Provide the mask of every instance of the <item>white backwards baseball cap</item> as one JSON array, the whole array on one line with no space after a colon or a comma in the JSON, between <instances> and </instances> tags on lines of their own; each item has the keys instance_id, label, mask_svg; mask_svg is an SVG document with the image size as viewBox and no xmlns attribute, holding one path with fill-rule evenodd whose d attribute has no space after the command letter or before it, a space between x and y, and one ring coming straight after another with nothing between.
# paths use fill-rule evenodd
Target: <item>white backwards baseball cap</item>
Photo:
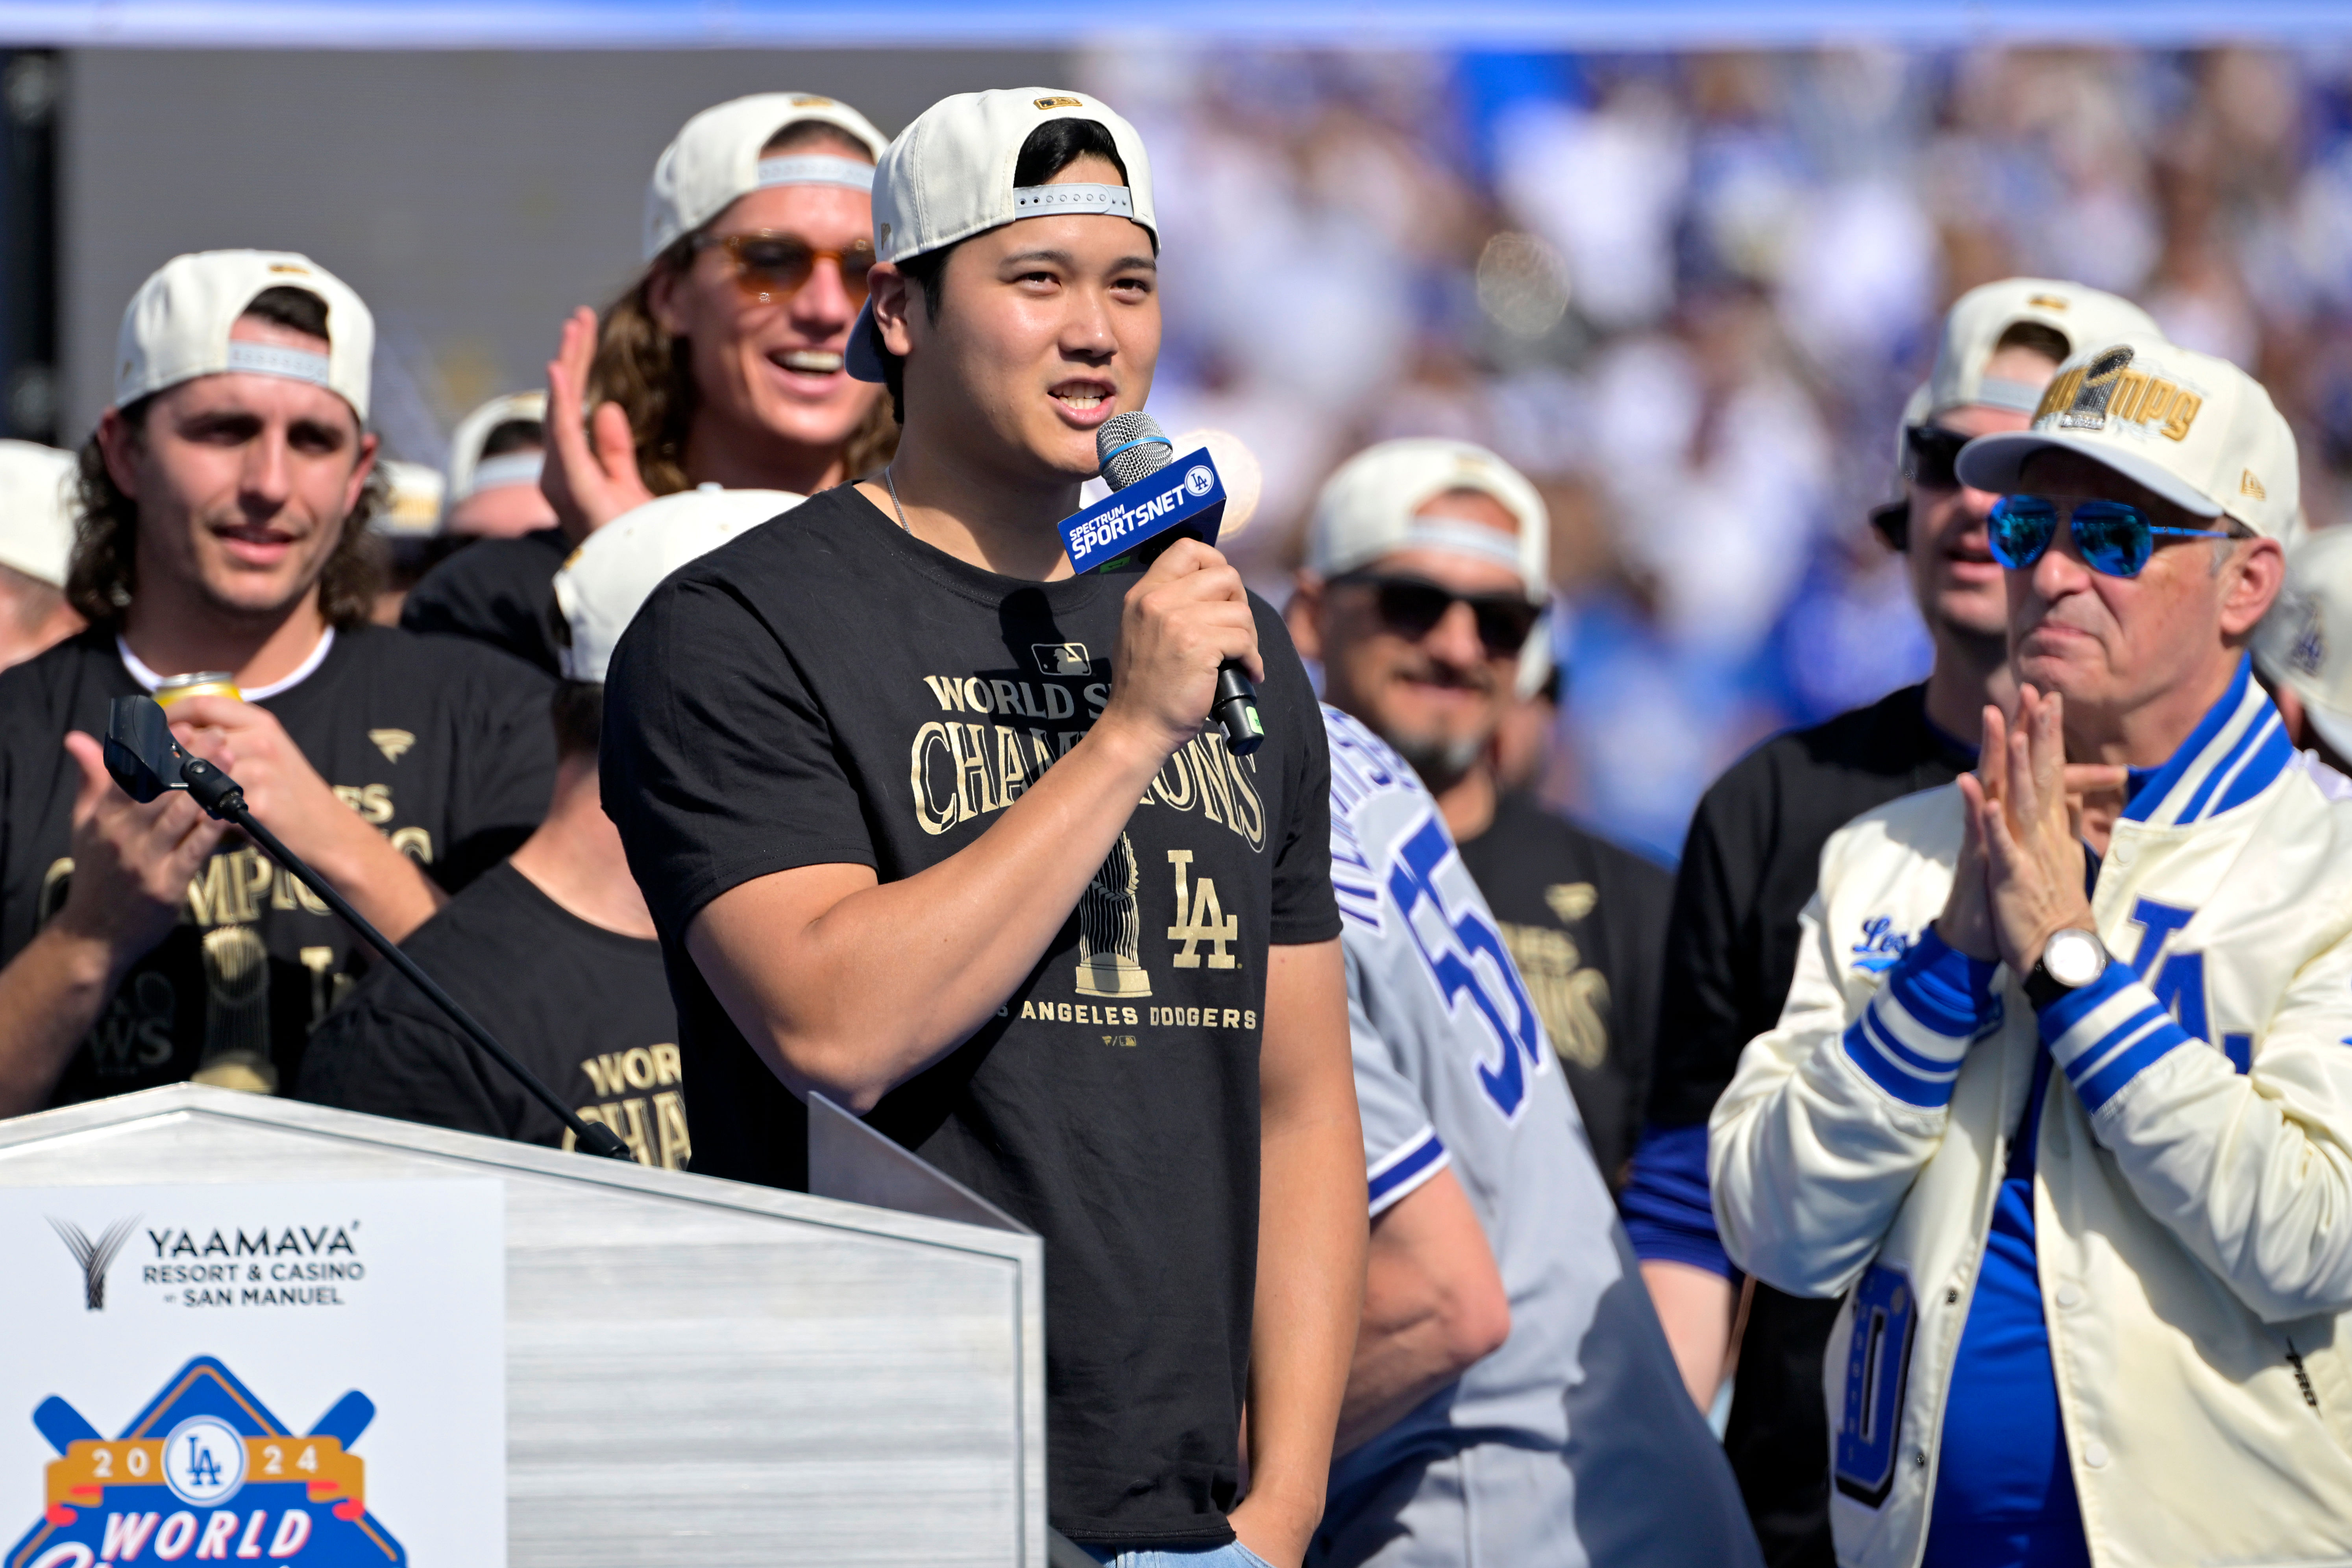
<instances>
[{"instance_id":1,"label":"white backwards baseball cap","mask_svg":"<svg viewBox=\"0 0 2352 1568\"><path fill-rule=\"evenodd\" d=\"M2046 384L1989 376L1987 366L2001 339L2013 326L2032 322L2056 331L2073 353L2091 345L2132 337L2161 337L2160 328L2141 308L2120 297L2071 282L2029 278L2013 278L1981 285L1964 293L1947 311L1937 357L1928 381L1927 415L1906 423L1920 423L1932 415L1965 405L1983 405L2030 415L2037 409Z\"/></svg>"},{"instance_id":2,"label":"white backwards baseball cap","mask_svg":"<svg viewBox=\"0 0 2352 1568\"><path fill-rule=\"evenodd\" d=\"M1026 88L951 95L932 105L893 141L879 159L873 191L874 246L877 260L893 263L942 248L975 235L1024 218L1070 214L1104 214L1129 218L1159 237L1149 163L1140 136L1124 118L1092 96L1062 89ZM1096 121L1108 132L1128 176L1124 186L1074 182L1016 189L1013 181L1023 146L1039 125L1065 118ZM850 375L869 382L885 381L883 367L872 345L870 302L851 329L845 362Z\"/></svg>"},{"instance_id":3,"label":"white backwards baseball cap","mask_svg":"<svg viewBox=\"0 0 2352 1568\"><path fill-rule=\"evenodd\" d=\"M708 484L696 489L660 497L620 515L596 531L569 557L553 580L557 605L569 631L569 641L558 657L562 675L571 681L603 683L614 651L644 601L665 578L684 564L803 502L804 496L772 489L726 489Z\"/></svg>"},{"instance_id":4,"label":"white backwards baseball cap","mask_svg":"<svg viewBox=\"0 0 2352 1568\"><path fill-rule=\"evenodd\" d=\"M2285 581L2280 596L2256 628L2252 640L2253 658L2268 678L2296 691L2311 722L2338 756L2352 757L2352 526L2315 531L2287 552Z\"/></svg>"},{"instance_id":5,"label":"white backwards baseball cap","mask_svg":"<svg viewBox=\"0 0 2352 1568\"><path fill-rule=\"evenodd\" d=\"M2053 447L2078 452L2201 518L2233 518L2263 537L2284 539L2291 532L2299 511L2299 468L2294 434L2261 384L2231 363L2145 334L2095 343L2067 360L2041 399L2030 430L1982 436L1962 448L1957 466L1962 483L2004 494L2022 489L2021 468L2033 453Z\"/></svg>"},{"instance_id":6,"label":"white backwards baseball cap","mask_svg":"<svg viewBox=\"0 0 2352 1568\"><path fill-rule=\"evenodd\" d=\"M504 395L491 399L467 414L453 434L447 472L447 495L453 505L482 491L516 484L538 485L543 465L544 450L514 451L485 458L481 450L493 431L509 423L524 422L545 426L547 398L541 390Z\"/></svg>"},{"instance_id":7,"label":"white backwards baseball cap","mask_svg":"<svg viewBox=\"0 0 2352 1568\"><path fill-rule=\"evenodd\" d=\"M368 416L374 328L372 313L348 285L300 254L251 250L224 250L182 255L166 263L142 284L125 310L119 336L114 396L117 408L198 376L234 372L275 375L315 384L343 396L363 424ZM230 329L259 293L276 287L294 287L319 297L326 306L330 352L323 355L276 344L231 341Z\"/></svg>"},{"instance_id":8,"label":"white backwards baseball cap","mask_svg":"<svg viewBox=\"0 0 2352 1568\"><path fill-rule=\"evenodd\" d=\"M646 193L644 258L648 263L680 237L703 226L738 198L755 190L779 185L825 184L870 191L875 172L870 163L832 153L811 151L762 155L763 146L789 123L813 121L836 128L880 160L888 140L859 111L829 97L802 92L776 92L743 96L693 115L661 154Z\"/></svg>"},{"instance_id":9,"label":"white backwards baseball cap","mask_svg":"<svg viewBox=\"0 0 2352 1568\"><path fill-rule=\"evenodd\" d=\"M1393 552L1409 549L1443 551L1488 561L1517 571L1530 603L1549 600L1549 516L1535 487L1496 454L1469 443L1436 438L1405 438L1378 444L1347 460L1326 482L1317 500L1307 542L1307 567L1327 581L1362 567ZM1494 497L1518 522L1515 539L1482 522L1415 514L1433 499L1461 489Z\"/></svg>"},{"instance_id":10,"label":"white backwards baseball cap","mask_svg":"<svg viewBox=\"0 0 2352 1568\"><path fill-rule=\"evenodd\" d=\"M62 588L66 583L75 536L75 520L79 509L74 491L77 459L71 453L28 442L0 439L0 563L42 583Z\"/></svg>"}]
</instances>

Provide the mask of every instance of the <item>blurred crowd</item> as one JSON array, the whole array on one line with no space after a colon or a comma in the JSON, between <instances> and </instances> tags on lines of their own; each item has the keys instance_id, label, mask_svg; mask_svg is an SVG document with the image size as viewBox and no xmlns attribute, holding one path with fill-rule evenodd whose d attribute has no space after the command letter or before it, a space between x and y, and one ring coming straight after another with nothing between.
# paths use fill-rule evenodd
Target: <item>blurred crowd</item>
<instances>
[{"instance_id":1,"label":"blurred crowd","mask_svg":"<svg viewBox=\"0 0 2352 1568\"><path fill-rule=\"evenodd\" d=\"M2257 54L1833 52L1685 57L1089 57L1081 86L954 94L893 139L840 100L774 90L698 112L654 163L635 280L562 323L545 375L422 436L382 414L376 317L328 266L290 251L205 250L166 261L125 309L110 404L80 452L0 447L0 1117L192 1079L790 1188L808 1183L803 1093L824 1091L1036 1229L1055 1250L1055 1524L1078 1542L1200 1542L1191 1567L1381 1568L1465 1562L1750 1563L1901 1564L2163 1563L2189 1520L2215 1560L2335 1560L2352 1449L2314 1391L2344 1386L2352 955L2352 529L2336 534L2352 445L2352 64ZM1139 360L1160 422L1209 437L1255 515L1221 542L1277 623L1200 546L1128 551L1146 586L1114 600L1044 532L1101 461L1190 440L1119 425ZM555 1089L509 1082L375 951L398 947ZM185 754L239 775L261 848L168 792ZM1196 731L1198 689L1255 649L1268 712ZM1101 1150L1149 1150L1161 1190L1102 1177Z\"/></svg>"},{"instance_id":2,"label":"blurred crowd","mask_svg":"<svg viewBox=\"0 0 2352 1568\"><path fill-rule=\"evenodd\" d=\"M2352 429L2352 60L2267 53L1838 51L1647 57L1253 55L1224 50L1174 70L1164 53L1101 54L1087 62L1086 84L1128 109L1150 142L1165 192L1170 342L1153 399L1173 428L1218 425L1244 434L1266 462L1266 506L1242 549L1260 587L1282 583L1316 487L1341 457L1373 439L1421 434L1486 441L1538 480L1551 508L1568 696L1549 798L1670 859L1702 786L1767 732L1821 718L1920 677L1929 652L1894 560L1867 534L1865 511L1891 493L1896 413L1928 368L1938 312L1965 289L2007 275L2070 278L2142 300L2175 342L2231 359L2261 377L2303 437L2306 507L2315 524L2336 520Z\"/></svg>"}]
</instances>

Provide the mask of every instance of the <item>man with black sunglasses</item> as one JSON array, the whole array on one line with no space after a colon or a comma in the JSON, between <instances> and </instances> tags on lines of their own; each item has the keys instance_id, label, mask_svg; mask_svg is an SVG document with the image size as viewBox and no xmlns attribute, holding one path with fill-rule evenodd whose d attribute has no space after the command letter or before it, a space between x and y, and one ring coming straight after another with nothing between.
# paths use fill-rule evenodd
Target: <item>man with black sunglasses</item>
<instances>
[{"instance_id":1,"label":"man with black sunglasses","mask_svg":"<svg viewBox=\"0 0 2352 1568\"><path fill-rule=\"evenodd\" d=\"M1515 705L1522 651L1538 631L1549 592L1549 517L1536 489L1495 454L1465 442L1415 438L1385 442L1352 458L1326 483L1312 520L1307 562L1286 615L1304 655L1323 661L1325 700L1362 722L1412 763L1432 793L1522 973L1561 1064L1601 1173L1613 1191L1633 1149L1646 1094L1661 949L1671 881L1654 863L1569 824L1528 794L1497 787L1494 740Z\"/></svg>"},{"instance_id":2,"label":"man with black sunglasses","mask_svg":"<svg viewBox=\"0 0 2352 1568\"><path fill-rule=\"evenodd\" d=\"M1905 552L1914 594L1936 649L1929 679L1853 711L1769 742L1726 772L1696 808L1678 874L1647 1124L1622 1203L1644 1275L1695 1400L1713 1405L1731 1351L1741 1282L1717 1239L1706 1174L1706 1120L1748 1042L1777 1021L1795 963L1799 912L1816 887L1821 847L1843 822L1898 796L1948 783L1972 763L1982 706L2012 700L2007 668L2006 589L1984 532L1997 496L1959 483L1952 463L1973 437L2021 428L2073 344L2155 329L2130 302L2071 282L2015 278L1969 290L1948 310L1930 378L1912 397L1897 433L1896 464L1906 493L1872 519L1888 545ZM1827 1436L1817 1394L1834 1303L1798 1300L1759 1282L1747 1300L1727 1442L1769 1559L1776 1564L1829 1565Z\"/></svg>"},{"instance_id":3,"label":"man with black sunglasses","mask_svg":"<svg viewBox=\"0 0 2352 1568\"><path fill-rule=\"evenodd\" d=\"M1354 1065L1372 1228L1364 1298L1315 1568L1578 1562L1719 1568L1759 1561L1730 1472L1698 1413L1673 1396L1678 1373L1636 1272L1606 1184L1633 1130L1647 1036L1618 1027L1649 1020L1668 879L1663 871L1496 786L1495 736L1519 702L1518 679L1547 591L1548 514L1535 489L1490 451L1454 441L1402 440L1377 446L1343 465L1321 492L1289 617L1295 642L1323 661L1331 748L1333 884L1344 916Z\"/></svg>"},{"instance_id":4,"label":"man with black sunglasses","mask_svg":"<svg viewBox=\"0 0 2352 1568\"><path fill-rule=\"evenodd\" d=\"M2280 542L2297 519L2296 442L2263 388L2229 363L2140 334L2088 347L2062 366L2028 430L1982 437L1959 456L1961 480L2000 493L1988 543L2006 569L2016 714L1987 707L1979 770L1861 816L1830 839L1780 1024L1750 1044L1708 1127L1711 1185L1726 1246L1744 1265L1792 1294L1847 1298L1829 1344L1832 1531L1850 1568L2345 1561L2352 1557L2352 1458L2341 1410L2352 1297L2352 800L2293 745L2247 652L2285 576ZM2105 769L2119 787L2075 800L2069 766Z\"/></svg>"}]
</instances>

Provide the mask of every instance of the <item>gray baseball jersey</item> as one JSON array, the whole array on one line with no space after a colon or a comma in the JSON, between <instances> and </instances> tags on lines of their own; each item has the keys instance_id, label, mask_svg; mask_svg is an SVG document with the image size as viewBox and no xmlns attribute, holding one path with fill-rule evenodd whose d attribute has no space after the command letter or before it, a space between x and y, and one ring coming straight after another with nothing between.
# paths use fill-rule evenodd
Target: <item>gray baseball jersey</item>
<instances>
[{"instance_id":1,"label":"gray baseball jersey","mask_svg":"<svg viewBox=\"0 0 2352 1568\"><path fill-rule=\"evenodd\" d=\"M1532 1001L1432 798L1405 763L1352 718L1325 708L1331 757L1332 879L1343 918L1354 1064L1374 1216L1449 1168L1480 1217L1508 1298L1512 1327L1504 1345L1381 1435L1335 1462L1327 1514L1308 1560L1321 1568L1411 1568L1739 1564L1761 1563L1727 1461L1683 1386Z\"/></svg>"}]
</instances>

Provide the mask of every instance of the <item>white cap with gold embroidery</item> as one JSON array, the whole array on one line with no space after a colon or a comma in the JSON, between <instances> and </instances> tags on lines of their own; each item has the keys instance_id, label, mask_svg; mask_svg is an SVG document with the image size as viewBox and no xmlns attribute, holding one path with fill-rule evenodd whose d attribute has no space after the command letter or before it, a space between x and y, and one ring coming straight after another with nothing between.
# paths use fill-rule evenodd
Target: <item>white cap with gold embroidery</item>
<instances>
[{"instance_id":1,"label":"white cap with gold embroidery","mask_svg":"<svg viewBox=\"0 0 2352 1568\"><path fill-rule=\"evenodd\" d=\"M2033 323L2055 331L2072 352L2128 337L2162 335L2157 324L2141 308L2119 297L2072 282L2030 278L2011 278L1979 286L1961 295L1946 313L1937 357L1927 384L1927 416L1967 405L1981 405L2030 414L2037 408L2045 385L1987 375L1988 365L2003 336L2019 324Z\"/></svg>"},{"instance_id":2,"label":"white cap with gold embroidery","mask_svg":"<svg viewBox=\"0 0 2352 1568\"><path fill-rule=\"evenodd\" d=\"M763 146L784 127L797 121L816 121L837 129L878 161L887 141L859 111L831 98L800 91L749 95L702 110L688 121L661 154L647 191L643 256L649 262L677 239L698 229L740 197L756 189L790 184L833 184L863 191L871 189L874 170L868 162L813 150L763 156Z\"/></svg>"},{"instance_id":3,"label":"white cap with gold embroidery","mask_svg":"<svg viewBox=\"0 0 2352 1568\"><path fill-rule=\"evenodd\" d=\"M569 680L602 684L616 645L646 599L668 574L700 555L803 503L804 496L769 489L729 489L707 486L655 499L613 519L573 552L553 579L556 603L569 634L559 656L562 676Z\"/></svg>"},{"instance_id":4,"label":"white cap with gold embroidery","mask_svg":"<svg viewBox=\"0 0 2352 1568\"><path fill-rule=\"evenodd\" d=\"M342 395L363 423L368 414L374 329L372 313L349 286L300 254L247 250L224 250L182 255L168 262L143 283L124 311L119 337L113 404L117 408L198 376L233 372L275 375L313 383ZM276 287L293 287L317 296L326 306L330 352L324 356L277 344L231 341L230 329L259 293Z\"/></svg>"},{"instance_id":5,"label":"white cap with gold embroidery","mask_svg":"<svg viewBox=\"0 0 2352 1568\"><path fill-rule=\"evenodd\" d=\"M2252 639L2253 657L2266 677L2293 689L2303 700L2312 724L2339 756L2352 757L2352 526L2315 531L2288 551L2284 584L2280 596L2257 627Z\"/></svg>"},{"instance_id":6,"label":"white cap with gold embroidery","mask_svg":"<svg viewBox=\"0 0 2352 1568\"><path fill-rule=\"evenodd\" d=\"M2080 452L2199 517L2230 516L2265 538L2284 539L2291 532L2299 509L2299 473L2294 436L2261 384L2228 361L2168 343L2155 335L2136 335L2091 346L2068 360L2045 392L2030 430L1986 435L1964 447L1957 465L1963 483L2003 494L2020 490L2023 463L2035 452L2053 447Z\"/></svg>"},{"instance_id":7,"label":"white cap with gold embroidery","mask_svg":"<svg viewBox=\"0 0 2352 1568\"><path fill-rule=\"evenodd\" d=\"M0 564L55 587L64 587L68 575L79 505L73 489L78 464L74 454L28 442L0 439Z\"/></svg>"},{"instance_id":8,"label":"white cap with gold embroidery","mask_svg":"<svg viewBox=\"0 0 2352 1568\"><path fill-rule=\"evenodd\" d=\"M1468 443L1440 438L1404 438L1381 443L1349 458L1327 480L1317 500L1307 539L1307 567L1327 581L1371 563L1396 550L1427 549L1473 556L1517 571L1530 603L1545 603L1549 596L1549 512L1535 487L1495 453ZM1516 537L1506 536L1483 523L1416 514L1428 503L1453 489L1485 493L1501 504L1518 524Z\"/></svg>"}]
</instances>

